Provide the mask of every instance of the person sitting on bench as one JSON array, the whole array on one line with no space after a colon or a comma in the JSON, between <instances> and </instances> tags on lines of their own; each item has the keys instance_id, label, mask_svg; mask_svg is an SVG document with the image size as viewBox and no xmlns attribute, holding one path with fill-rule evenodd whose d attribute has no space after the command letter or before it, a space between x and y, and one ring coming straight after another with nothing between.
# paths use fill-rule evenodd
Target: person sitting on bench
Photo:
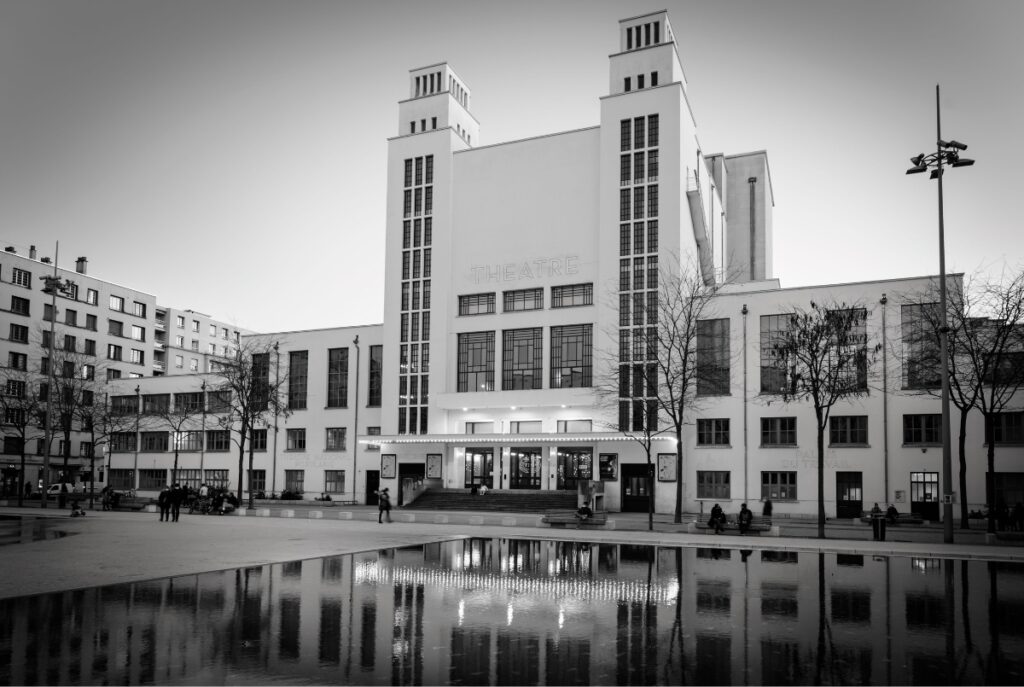
<instances>
[{"instance_id":1,"label":"person sitting on bench","mask_svg":"<svg viewBox=\"0 0 1024 687\"><path fill-rule=\"evenodd\" d=\"M576 516L579 520L586 520L593 516L593 512L591 508L587 504L583 504L577 509Z\"/></svg>"},{"instance_id":2,"label":"person sitting on bench","mask_svg":"<svg viewBox=\"0 0 1024 687\"><path fill-rule=\"evenodd\" d=\"M738 527L741 535L745 534L749 529L752 522L753 515L746 503L743 503L738 517Z\"/></svg>"},{"instance_id":3,"label":"person sitting on bench","mask_svg":"<svg viewBox=\"0 0 1024 687\"><path fill-rule=\"evenodd\" d=\"M721 532L726 522L724 514L719 504L715 504L710 513L708 524L709 527L713 527L716 534Z\"/></svg>"},{"instance_id":4,"label":"person sitting on bench","mask_svg":"<svg viewBox=\"0 0 1024 687\"><path fill-rule=\"evenodd\" d=\"M896 522L899 516L899 514L897 510L893 504L890 504L886 512L886 518L889 523L892 524Z\"/></svg>"}]
</instances>

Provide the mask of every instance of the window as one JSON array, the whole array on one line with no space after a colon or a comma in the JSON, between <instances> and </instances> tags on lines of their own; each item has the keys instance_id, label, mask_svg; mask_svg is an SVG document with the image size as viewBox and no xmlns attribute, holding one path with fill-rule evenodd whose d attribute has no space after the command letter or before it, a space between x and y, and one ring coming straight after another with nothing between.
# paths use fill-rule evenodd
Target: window
<instances>
[{"instance_id":1,"label":"window","mask_svg":"<svg viewBox=\"0 0 1024 687\"><path fill-rule=\"evenodd\" d=\"M97 322L97 316L92 314L86 314L86 329L96 332L98 327Z\"/></svg>"},{"instance_id":2,"label":"window","mask_svg":"<svg viewBox=\"0 0 1024 687\"><path fill-rule=\"evenodd\" d=\"M505 312L524 311L543 309L544 305L544 293L542 288L529 289L508 291L503 292L503 309Z\"/></svg>"},{"instance_id":3,"label":"window","mask_svg":"<svg viewBox=\"0 0 1024 687\"><path fill-rule=\"evenodd\" d=\"M542 432L542 420L531 420L529 421L511 421L509 424L511 434L533 434Z\"/></svg>"},{"instance_id":4,"label":"window","mask_svg":"<svg viewBox=\"0 0 1024 687\"><path fill-rule=\"evenodd\" d=\"M762 485L761 496L762 500L766 499L777 500L797 500L797 473L793 471L766 472L761 472L762 478Z\"/></svg>"},{"instance_id":5,"label":"window","mask_svg":"<svg viewBox=\"0 0 1024 687\"><path fill-rule=\"evenodd\" d=\"M134 470L130 469L123 469L111 468L108 473L108 485L113 488L118 489L135 489L135 481Z\"/></svg>"},{"instance_id":6,"label":"window","mask_svg":"<svg viewBox=\"0 0 1024 687\"><path fill-rule=\"evenodd\" d=\"M263 428L259 429L251 429L250 444L253 451L267 451L267 429Z\"/></svg>"},{"instance_id":7,"label":"window","mask_svg":"<svg viewBox=\"0 0 1024 687\"><path fill-rule=\"evenodd\" d=\"M89 364L82 364L82 379L87 380L94 380L95 376L96 366Z\"/></svg>"},{"instance_id":8,"label":"window","mask_svg":"<svg viewBox=\"0 0 1024 687\"><path fill-rule=\"evenodd\" d=\"M831 416L829 420L829 438L830 446L868 446L868 416Z\"/></svg>"},{"instance_id":9,"label":"window","mask_svg":"<svg viewBox=\"0 0 1024 687\"><path fill-rule=\"evenodd\" d=\"M903 444L908 445L928 445L941 444L941 414L904 414L903 419Z\"/></svg>"},{"instance_id":10,"label":"window","mask_svg":"<svg viewBox=\"0 0 1024 687\"><path fill-rule=\"evenodd\" d=\"M77 349L77 340L75 336L71 335L64 335L64 345L63 350L67 352L75 352Z\"/></svg>"},{"instance_id":11,"label":"window","mask_svg":"<svg viewBox=\"0 0 1024 687\"><path fill-rule=\"evenodd\" d=\"M485 293L483 294L476 294L459 296L459 315L464 316L484 314L490 314L495 312L495 293Z\"/></svg>"},{"instance_id":12,"label":"window","mask_svg":"<svg viewBox=\"0 0 1024 687\"><path fill-rule=\"evenodd\" d=\"M27 370L27 361L28 359L26 354L14 352L9 352L9 360L8 365L11 369L23 371Z\"/></svg>"},{"instance_id":13,"label":"window","mask_svg":"<svg viewBox=\"0 0 1024 687\"><path fill-rule=\"evenodd\" d=\"M639 75L637 75L637 88L639 89L643 89L645 85L645 81L643 73Z\"/></svg>"},{"instance_id":14,"label":"window","mask_svg":"<svg viewBox=\"0 0 1024 687\"><path fill-rule=\"evenodd\" d=\"M124 298L116 295L111 295L109 301L109 309L120 312L124 312Z\"/></svg>"},{"instance_id":15,"label":"window","mask_svg":"<svg viewBox=\"0 0 1024 687\"><path fill-rule=\"evenodd\" d=\"M327 408L347 408L348 355L348 348L328 349L327 394Z\"/></svg>"},{"instance_id":16,"label":"window","mask_svg":"<svg viewBox=\"0 0 1024 687\"><path fill-rule=\"evenodd\" d=\"M325 450L332 451L346 451L346 428L342 427L326 428L326 437Z\"/></svg>"},{"instance_id":17,"label":"window","mask_svg":"<svg viewBox=\"0 0 1024 687\"><path fill-rule=\"evenodd\" d=\"M796 417L777 417L775 418L761 418L761 447L786 446L797 446L796 431Z\"/></svg>"},{"instance_id":18,"label":"window","mask_svg":"<svg viewBox=\"0 0 1024 687\"><path fill-rule=\"evenodd\" d=\"M997 445L1015 445L1024 444L1024 412L1005 412L1001 413L997 413L993 419L993 443Z\"/></svg>"},{"instance_id":19,"label":"window","mask_svg":"<svg viewBox=\"0 0 1024 687\"><path fill-rule=\"evenodd\" d=\"M107 358L111 360L119 361L123 359L122 351L122 347L117 345L112 344L108 344Z\"/></svg>"},{"instance_id":20,"label":"window","mask_svg":"<svg viewBox=\"0 0 1024 687\"><path fill-rule=\"evenodd\" d=\"M181 486L197 490L202 485L201 470L197 469L189 469L179 468L177 472L177 477L178 481Z\"/></svg>"},{"instance_id":21,"label":"window","mask_svg":"<svg viewBox=\"0 0 1024 687\"><path fill-rule=\"evenodd\" d=\"M131 452L136 450L136 444L137 438L135 432L115 432L110 435L109 443L111 452Z\"/></svg>"},{"instance_id":22,"label":"window","mask_svg":"<svg viewBox=\"0 0 1024 687\"><path fill-rule=\"evenodd\" d=\"M6 383L6 388L5 392L7 396L15 398L24 398L27 390L27 384L25 381L12 379L8 379Z\"/></svg>"},{"instance_id":23,"label":"window","mask_svg":"<svg viewBox=\"0 0 1024 687\"><path fill-rule=\"evenodd\" d=\"M530 389L542 389L543 361L542 327L527 329L505 330L503 334L503 390Z\"/></svg>"},{"instance_id":24,"label":"window","mask_svg":"<svg viewBox=\"0 0 1024 687\"><path fill-rule=\"evenodd\" d=\"M11 296L11 304L10 311L15 314L24 315L30 315L30 302L28 299L16 296Z\"/></svg>"},{"instance_id":25,"label":"window","mask_svg":"<svg viewBox=\"0 0 1024 687\"><path fill-rule=\"evenodd\" d=\"M184 329L185 325L185 318L182 316L176 316L176 327L179 328Z\"/></svg>"},{"instance_id":26,"label":"window","mask_svg":"<svg viewBox=\"0 0 1024 687\"><path fill-rule=\"evenodd\" d=\"M204 407L203 403L204 401L202 392L188 392L186 393L178 393L174 394L174 404L175 412L179 414L202 412Z\"/></svg>"},{"instance_id":27,"label":"window","mask_svg":"<svg viewBox=\"0 0 1024 687\"><path fill-rule=\"evenodd\" d=\"M650 85L652 88L658 86L658 72L656 71L650 73Z\"/></svg>"},{"instance_id":28,"label":"window","mask_svg":"<svg viewBox=\"0 0 1024 687\"><path fill-rule=\"evenodd\" d=\"M299 428L295 429L288 429L286 434L287 440L286 450L291 451L305 451L306 447L306 430L303 428Z\"/></svg>"},{"instance_id":29,"label":"window","mask_svg":"<svg viewBox=\"0 0 1024 687\"><path fill-rule=\"evenodd\" d=\"M210 324L209 327L209 334L210 336L215 338L217 335L217 326L214 324Z\"/></svg>"},{"instance_id":30,"label":"window","mask_svg":"<svg viewBox=\"0 0 1024 687\"><path fill-rule=\"evenodd\" d=\"M168 432L142 432L141 437L142 451L147 452L167 452L169 444L169 439Z\"/></svg>"},{"instance_id":31,"label":"window","mask_svg":"<svg viewBox=\"0 0 1024 687\"><path fill-rule=\"evenodd\" d=\"M195 333L199 333L200 331L200 322L197 320L192 320L191 325L191 331Z\"/></svg>"},{"instance_id":32,"label":"window","mask_svg":"<svg viewBox=\"0 0 1024 687\"><path fill-rule=\"evenodd\" d=\"M730 325L729 318L710 320L701 320L697 322L696 358L697 372L697 395L728 395L730 391L730 353L729 349Z\"/></svg>"},{"instance_id":33,"label":"window","mask_svg":"<svg viewBox=\"0 0 1024 687\"><path fill-rule=\"evenodd\" d=\"M780 358L775 349L784 339L789 329L790 321L790 315L767 315L760 318L761 370L761 393L767 393L776 394L785 392L788 387L789 367L785 359Z\"/></svg>"},{"instance_id":34,"label":"window","mask_svg":"<svg viewBox=\"0 0 1024 687\"><path fill-rule=\"evenodd\" d=\"M308 367L308 351L294 351L289 353L288 396L288 406L290 410L307 409Z\"/></svg>"},{"instance_id":35,"label":"window","mask_svg":"<svg viewBox=\"0 0 1024 687\"><path fill-rule=\"evenodd\" d=\"M108 334L114 336L123 337L123 323L119 321L115 320L108 320Z\"/></svg>"},{"instance_id":36,"label":"window","mask_svg":"<svg viewBox=\"0 0 1024 687\"><path fill-rule=\"evenodd\" d=\"M579 433L584 433L591 432L593 424L592 420L558 420L556 424L556 430L558 434Z\"/></svg>"},{"instance_id":37,"label":"window","mask_svg":"<svg viewBox=\"0 0 1024 687\"><path fill-rule=\"evenodd\" d=\"M552 287L552 300L551 307L555 308L593 305L593 286L591 282L585 284L580 284Z\"/></svg>"},{"instance_id":38,"label":"window","mask_svg":"<svg viewBox=\"0 0 1024 687\"><path fill-rule=\"evenodd\" d=\"M648 124L648 147L655 147L659 145L659 115L655 114L648 116L647 120Z\"/></svg>"},{"instance_id":39,"label":"window","mask_svg":"<svg viewBox=\"0 0 1024 687\"><path fill-rule=\"evenodd\" d=\"M199 368L198 360L194 358L191 358L189 368L191 372L198 372Z\"/></svg>"},{"instance_id":40,"label":"window","mask_svg":"<svg viewBox=\"0 0 1024 687\"><path fill-rule=\"evenodd\" d=\"M130 363L142 365L145 364L145 355L143 351L136 349L130 349Z\"/></svg>"},{"instance_id":41,"label":"window","mask_svg":"<svg viewBox=\"0 0 1024 687\"><path fill-rule=\"evenodd\" d=\"M367 407L380 407L382 394L382 375L383 345L370 345L369 351L368 399L367 402Z\"/></svg>"},{"instance_id":42,"label":"window","mask_svg":"<svg viewBox=\"0 0 1024 687\"><path fill-rule=\"evenodd\" d=\"M28 343L29 337L29 330L27 326L11 323L9 330L9 341L17 343Z\"/></svg>"},{"instance_id":43,"label":"window","mask_svg":"<svg viewBox=\"0 0 1024 687\"><path fill-rule=\"evenodd\" d=\"M938 388L941 384L940 349L938 331L938 326L941 316L938 303L903 305L901 309L901 329L903 364L902 369L902 377L903 387L907 389L917 389Z\"/></svg>"},{"instance_id":44,"label":"window","mask_svg":"<svg viewBox=\"0 0 1024 687\"><path fill-rule=\"evenodd\" d=\"M181 369L179 368L183 368L183 363L184 361L183 356L179 355L175 355L175 367Z\"/></svg>"},{"instance_id":45,"label":"window","mask_svg":"<svg viewBox=\"0 0 1024 687\"><path fill-rule=\"evenodd\" d=\"M458 335L458 359L457 392L478 391L494 391L494 331L463 333Z\"/></svg>"},{"instance_id":46,"label":"window","mask_svg":"<svg viewBox=\"0 0 1024 687\"><path fill-rule=\"evenodd\" d=\"M206 469L204 472L204 481L211 487L224 489L228 487L228 469Z\"/></svg>"},{"instance_id":47,"label":"window","mask_svg":"<svg viewBox=\"0 0 1024 687\"><path fill-rule=\"evenodd\" d=\"M325 470L325 492L335 494L343 494L345 491L345 470Z\"/></svg>"},{"instance_id":48,"label":"window","mask_svg":"<svg viewBox=\"0 0 1024 687\"><path fill-rule=\"evenodd\" d=\"M136 325L131 325L131 338L135 340L144 342L146 340L144 328Z\"/></svg>"},{"instance_id":49,"label":"window","mask_svg":"<svg viewBox=\"0 0 1024 687\"><path fill-rule=\"evenodd\" d=\"M147 394L142 396L142 414L154 414L167 413L170 408L170 394Z\"/></svg>"},{"instance_id":50,"label":"window","mask_svg":"<svg viewBox=\"0 0 1024 687\"><path fill-rule=\"evenodd\" d=\"M206 450L212 452L224 452L230 449L230 430L206 430Z\"/></svg>"},{"instance_id":51,"label":"window","mask_svg":"<svg viewBox=\"0 0 1024 687\"><path fill-rule=\"evenodd\" d=\"M17 268L13 268L11 283L22 287L31 288L32 278L31 272Z\"/></svg>"},{"instance_id":52,"label":"window","mask_svg":"<svg viewBox=\"0 0 1024 687\"><path fill-rule=\"evenodd\" d=\"M551 327L551 354L550 388L573 388L590 387L592 383L592 324Z\"/></svg>"},{"instance_id":53,"label":"window","mask_svg":"<svg viewBox=\"0 0 1024 687\"><path fill-rule=\"evenodd\" d=\"M285 470L285 490L300 494L304 493L304 470Z\"/></svg>"},{"instance_id":54,"label":"window","mask_svg":"<svg viewBox=\"0 0 1024 687\"><path fill-rule=\"evenodd\" d=\"M632 89L631 81L631 77L624 77L624 91L629 93Z\"/></svg>"},{"instance_id":55,"label":"window","mask_svg":"<svg viewBox=\"0 0 1024 687\"><path fill-rule=\"evenodd\" d=\"M132 310L132 314L139 317L145 318L147 313L147 308L146 304L139 302L133 302Z\"/></svg>"},{"instance_id":56,"label":"window","mask_svg":"<svg viewBox=\"0 0 1024 687\"><path fill-rule=\"evenodd\" d=\"M632 123L630 119L620 120L620 147L622 151L627 151L631 149L631 143L632 139L631 128Z\"/></svg>"},{"instance_id":57,"label":"window","mask_svg":"<svg viewBox=\"0 0 1024 687\"><path fill-rule=\"evenodd\" d=\"M366 436L381 436L381 428L378 426L368 426L366 430ZM366 451L379 451L381 446L377 445L367 445L365 448Z\"/></svg>"},{"instance_id":58,"label":"window","mask_svg":"<svg viewBox=\"0 0 1024 687\"><path fill-rule=\"evenodd\" d=\"M702 499L730 499L730 472L726 471L703 471L697 470L697 498Z\"/></svg>"},{"instance_id":59,"label":"window","mask_svg":"<svg viewBox=\"0 0 1024 687\"><path fill-rule=\"evenodd\" d=\"M730 420L727 418L715 419L697 419L697 446L726 446L730 445Z\"/></svg>"},{"instance_id":60,"label":"window","mask_svg":"<svg viewBox=\"0 0 1024 687\"><path fill-rule=\"evenodd\" d=\"M202 431L183 431L174 433L174 447L177 451L192 452L201 451L203 447L203 435Z\"/></svg>"}]
</instances>

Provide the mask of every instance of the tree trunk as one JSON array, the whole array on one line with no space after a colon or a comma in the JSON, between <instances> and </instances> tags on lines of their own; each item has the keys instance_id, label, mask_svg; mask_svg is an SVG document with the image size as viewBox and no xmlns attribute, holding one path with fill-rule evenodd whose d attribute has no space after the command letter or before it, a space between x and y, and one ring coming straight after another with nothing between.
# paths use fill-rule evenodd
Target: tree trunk
<instances>
[{"instance_id":1,"label":"tree trunk","mask_svg":"<svg viewBox=\"0 0 1024 687\"><path fill-rule=\"evenodd\" d=\"M19 477L17 486L18 500L18 506L21 507L24 505L24 483L26 482L25 473L26 454L24 448L24 440L22 446Z\"/></svg>"},{"instance_id":2,"label":"tree trunk","mask_svg":"<svg viewBox=\"0 0 1024 687\"><path fill-rule=\"evenodd\" d=\"M987 464L988 494L988 513L987 532L993 535L996 531L996 513L999 506L996 496L996 489L994 467L994 450L993 433L994 413L987 411L984 415L984 422L985 428L984 433L987 446Z\"/></svg>"},{"instance_id":3,"label":"tree trunk","mask_svg":"<svg viewBox=\"0 0 1024 687\"><path fill-rule=\"evenodd\" d=\"M682 522L683 484L682 478L683 472L683 447L681 427L677 427L676 436L676 496L674 514L674 523L679 524Z\"/></svg>"},{"instance_id":4,"label":"tree trunk","mask_svg":"<svg viewBox=\"0 0 1024 687\"><path fill-rule=\"evenodd\" d=\"M252 488L252 479L254 452L251 440L249 443L248 478L249 493L248 504L248 509L254 509L254 492ZM238 503L242 503L240 499Z\"/></svg>"},{"instance_id":5,"label":"tree trunk","mask_svg":"<svg viewBox=\"0 0 1024 687\"><path fill-rule=\"evenodd\" d=\"M967 473L966 451L965 447L967 427L967 419L968 411L964 409L960 409L960 421L958 442L959 458L959 478L961 529L970 529L968 516L967 487L966 477Z\"/></svg>"},{"instance_id":6,"label":"tree trunk","mask_svg":"<svg viewBox=\"0 0 1024 687\"><path fill-rule=\"evenodd\" d=\"M176 443L172 473L172 485L178 482L177 475L179 463L179 449Z\"/></svg>"},{"instance_id":7,"label":"tree trunk","mask_svg":"<svg viewBox=\"0 0 1024 687\"><path fill-rule=\"evenodd\" d=\"M826 538L825 529L826 518L825 514L824 491L824 459L825 455L824 440L825 430L823 426L822 411L820 407L816 407L817 427L817 456L818 468L817 472L818 506L818 538L822 539Z\"/></svg>"},{"instance_id":8,"label":"tree trunk","mask_svg":"<svg viewBox=\"0 0 1024 687\"><path fill-rule=\"evenodd\" d=\"M243 482L244 464L246 439L249 431L248 425L244 421L240 427L239 444L238 473L237 496L238 502L241 503L243 496Z\"/></svg>"}]
</instances>

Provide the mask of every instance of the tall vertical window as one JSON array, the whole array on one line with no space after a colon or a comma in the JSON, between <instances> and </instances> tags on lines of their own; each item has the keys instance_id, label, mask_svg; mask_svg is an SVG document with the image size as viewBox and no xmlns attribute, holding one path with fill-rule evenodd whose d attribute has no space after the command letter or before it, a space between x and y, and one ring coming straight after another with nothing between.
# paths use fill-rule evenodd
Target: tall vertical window
<instances>
[{"instance_id":1,"label":"tall vertical window","mask_svg":"<svg viewBox=\"0 0 1024 687\"><path fill-rule=\"evenodd\" d=\"M630 150L632 137L631 120L629 119L624 119L620 121L620 128L621 150L626 151Z\"/></svg>"},{"instance_id":2,"label":"tall vertical window","mask_svg":"<svg viewBox=\"0 0 1024 687\"><path fill-rule=\"evenodd\" d=\"M474 391L494 391L494 331L463 333L458 335L458 364L457 391L461 392Z\"/></svg>"},{"instance_id":3,"label":"tall vertical window","mask_svg":"<svg viewBox=\"0 0 1024 687\"><path fill-rule=\"evenodd\" d=\"M590 387L592 383L592 324L551 327L551 355L550 388L571 388Z\"/></svg>"},{"instance_id":4,"label":"tall vertical window","mask_svg":"<svg viewBox=\"0 0 1024 687\"><path fill-rule=\"evenodd\" d=\"M507 330L503 331L503 390L530 389L542 389L543 359L542 328L525 329Z\"/></svg>"},{"instance_id":5,"label":"tall vertical window","mask_svg":"<svg viewBox=\"0 0 1024 687\"><path fill-rule=\"evenodd\" d=\"M368 407L381 407L382 387L383 345L371 345L369 349L368 399L367 402Z\"/></svg>"},{"instance_id":6,"label":"tall vertical window","mask_svg":"<svg viewBox=\"0 0 1024 687\"><path fill-rule=\"evenodd\" d=\"M296 410L307 408L308 377L308 351L294 351L289 353L288 396L289 409Z\"/></svg>"},{"instance_id":7,"label":"tall vertical window","mask_svg":"<svg viewBox=\"0 0 1024 687\"><path fill-rule=\"evenodd\" d=\"M761 379L761 392L774 394L783 393L787 388L787 383L789 376L789 366L786 360L780 357L775 350L776 346L781 343L789 329L790 315L767 315L760 318Z\"/></svg>"},{"instance_id":8,"label":"tall vertical window","mask_svg":"<svg viewBox=\"0 0 1024 687\"><path fill-rule=\"evenodd\" d=\"M937 324L940 320L939 304L934 303L903 305L901 309L902 367L902 386L907 389L917 389L936 388L941 385L941 374L939 338Z\"/></svg>"},{"instance_id":9,"label":"tall vertical window","mask_svg":"<svg viewBox=\"0 0 1024 687\"><path fill-rule=\"evenodd\" d=\"M342 408L347 407L348 353L348 348L336 348L328 350L327 408Z\"/></svg>"},{"instance_id":10,"label":"tall vertical window","mask_svg":"<svg viewBox=\"0 0 1024 687\"><path fill-rule=\"evenodd\" d=\"M709 320L700 320L697 324L696 358L697 372L697 395L726 395L730 393L730 354L729 350L730 322L727 318Z\"/></svg>"}]
</instances>

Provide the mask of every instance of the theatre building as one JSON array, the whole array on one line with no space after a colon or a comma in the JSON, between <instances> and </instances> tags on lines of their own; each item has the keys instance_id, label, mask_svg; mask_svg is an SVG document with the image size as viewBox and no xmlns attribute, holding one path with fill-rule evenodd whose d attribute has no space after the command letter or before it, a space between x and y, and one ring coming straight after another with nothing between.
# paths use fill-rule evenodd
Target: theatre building
<instances>
[{"instance_id":1,"label":"theatre building","mask_svg":"<svg viewBox=\"0 0 1024 687\"><path fill-rule=\"evenodd\" d=\"M398 103L397 132L388 142L384 313L382 325L261 335L278 343L280 372L309 391L265 436L256 457L262 490L298 489L312 497L326 491L363 504L382 485L412 501L423 489L563 491L593 496L597 507L613 511L674 511L679 480L686 512L701 512L717 502L732 513L743 503L772 498L776 514L811 515L817 512L815 419L809 404L783 402L765 355L781 318L813 301L843 303L863 310L864 346L884 345L866 374L867 393L836 408L826 441L825 507L830 516L854 514L878 500L938 517L942 450L938 428L939 401L909 374L915 352L901 340L935 283L931 277L785 289L772 271L773 191L766 151L716 153L725 142L701 140L669 16L658 12L621 21L596 125L514 141L486 142L486 124L474 118L472 90L447 62L411 70L407 97ZM647 343L663 282L694 266L718 292L708 309L702 345L722 374L716 387L701 390L684 434L682 470L676 470L674 440L666 434L652 441L653 493L648 493L646 451L621 429L653 403L654 390L632 385L610 405L597 390L617 366L650 364ZM1006 439L996 446L996 469L1010 499L1021 498L1020 424L1007 417ZM984 504L984 450L980 416L969 418L969 503ZM166 466L166 457L112 453L111 469ZM326 400L345 358L345 405ZM199 384L204 375L130 382L141 386ZM220 475L234 485L236 461L224 460Z\"/></svg>"}]
</instances>

